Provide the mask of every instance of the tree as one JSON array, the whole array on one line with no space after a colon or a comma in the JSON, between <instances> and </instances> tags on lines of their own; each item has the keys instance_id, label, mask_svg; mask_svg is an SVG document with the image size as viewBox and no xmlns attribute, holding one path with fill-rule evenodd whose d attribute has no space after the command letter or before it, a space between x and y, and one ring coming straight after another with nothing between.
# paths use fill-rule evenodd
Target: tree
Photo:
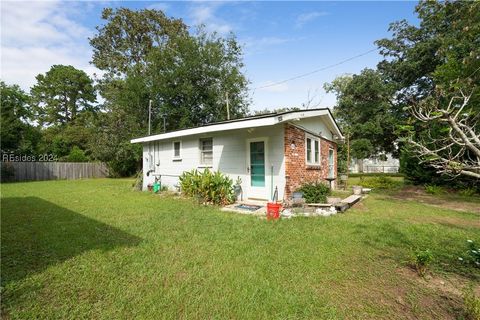
<instances>
[{"instance_id":1,"label":"tree","mask_svg":"<svg viewBox=\"0 0 480 320\"><path fill-rule=\"evenodd\" d=\"M0 80L0 106L1 132L0 139L2 152L6 152L21 153L33 155L37 154L40 138L40 132L26 121L30 117L29 96L17 85L8 85Z\"/></svg>"},{"instance_id":2,"label":"tree","mask_svg":"<svg viewBox=\"0 0 480 320\"><path fill-rule=\"evenodd\" d=\"M232 34L224 39L215 34L206 34L201 27L195 34L190 34L186 25L179 19L167 18L163 12L156 10L138 10L120 9L105 9L102 16L106 24L97 28L97 34L89 41L94 49L93 64L106 73L99 81L99 92L105 99L104 108L109 114L105 123L109 128L103 127L99 139L107 144L108 154L119 161L141 159L139 149L130 145L129 139L148 133L148 103L152 100L152 133L163 131L163 117L165 117L167 130L181 129L227 119L227 98L231 119L247 114L247 81L241 71L243 66L241 49ZM111 162L111 166L121 170L122 174L137 167L139 163L128 164ZM118 118L129 124L125 126L118 126ZM99 157L104 158L106 152L99 152ZM118 130L129 130L126 132L118 132ZM111 145L109 141L118 141ZM139 152L135 155L130 153Z\"/></svg>"},{"instance_id":3,"label":"tree","mask_svg":"<svg viewBox=\"0 0 480 320\"><path fill-rule=\"evenodd\" d=\"M174 39L184 37L188 35L187 27L181 19L168 18L162 11L145 9L136 11L125 8L111 9L113 8L105 8L102 13L102 19L106 21L105 25L96 27L97 33L94 37L90 39L90 44L93 48L93 54L92 63L98 68L107 72L107 79L117 76L122 76L131 71L133 67L138 67L138 71L147 64L146 60L148 56L153 48L166 48Z\"/></svg>"},{"instance_id":4,"label":"tree","mask_svg":"<svg viewBox=\"0 0 480 320\"><path fill-rule=\"evenodd\" d=\"M84 110L90 110L93 108L92 104L96 102L96 95L93 82L84 71L76 69L72 66L58 65L54 65L45 75L40 74L36 77L37 83L31 88L32 102L35 108L36 116L36 120L42 125L64 125L70 123L75 120L78 114Z\"/></svg>"},{"instance_id":5,"label":"tree","mask_svg":"<svg viewBox=\"0 0 480 320\"><path fill-rule=\"evenodd\" d=\"M335 93L337 97L337 104L334 109L335 116L344 132L348 133L352 143L352 154L356 157L366 158L381 153L391 153L395 154L397 150L395 142L397 138L395 131L400 112L395 105L393 97L394 89L389 83L384 80L381 74L374 70L370 69L364 69L359 75L343 76L337 78L331 83L324 84L325 91Z\"/></svg>"},{"instance_id":6,"label":"tree","mask_svg":"<svg viewBox=\"0 0 480 320\"><path fill-rule=\"evenodd\" d=\"M266 108L262 110L254 110L252 114L249 115L253 116L266 115L268 114L277 113L277 114L291 111L296 111L301 110L300 108L296 107L279 107L281 108L276 108L272 110Z\"/></svg>"},{"instance_id":7,"label":"tree","mask_svg":"<svg viewBox=\"0 0 480 320\"><path fill-rule=\"evenodd\" d=\"M410 110L412 114L417 120L427 124L426 128L418 137L412 132L406 140L413 148L420 160L428 163L440 173L455 177L461 175L480 179L480 133L478 129L479 119L480 115L468 104L472 95L466 95L460 90L460 95L452 97L445 107L441 102L443 97L431 97L411 106ZM431 131L440 132L441 134L432 134Z\"/></svg>"},{"instance_id":8,"label":"tree","mask_svg":"<svg viewBox=\"0 0 480 320\"><path fill-rule=\"evenodd\" d=\"M132 174L141 169L142 147L140 144L130 144L131 132L135 130L137 124L135 123L133 118L120 110L119 112L104 113L100 115L100 119L98 129L94 139L89 147L92 151L94 157L106 163L109 169L109 174L115 177L127 176Z\"/></svg>"},{"instance_id":9,"label":"tree","mask_svg":"<svg viewBox=\"0 0 480 320\"><path fill-rule=\"evenodd\" d=\"M405 21L395 22L389 27L394 36L390 39L382 39L376 42L385 58L378 66L379 71L387 81L396 87L396 104L413 112L410 119L400 121L408 125L413 133L404 143L405 155L401 158L408 163L409 178L416 181L424 180L425 164L432 166L438 172L451 176L455 176L457 181L464 175L452 167L454 162L461 163L463 168L475 154L469 149L459 145L459 137L453 132L453 138L444 135L455 128L448 125L448 118L437 118L442 112L444 117L453 110L450 104L457 99L458 92L469 92L468 106L469 112L478 114L480 110L480 97L478 84L480 83L480 36L480 3L472 1L421 1L416 8L420 21L419 26L410 25ZM409 155L416 154L423 149L422 163L414 163L408 159ZM475 124L476 118L468 118ZM468 120L463 118L462 123Z\"/></svg>"},{"instance_id":10,"label":"tree","mask_svg":"<svg viewBox=\"0 0 480 320\"><path fill-rule=\"evenodd\" d=\"M241 49L233 35L223 39L215 34L207 34L201 27L195 35L176 39L169 50L155 48L149 57L148 74L149 81L152 85L152 93L154 104L161 106L153 115L156 128L161 127L161 120L159 114L167 114L167 129L172 130L201 125L222 120L227 120L227 114L233 119L247 115L248 110L247 103L247 81L241 71L244 66L241 57ZM227 99L230 108L227 113Z\"/></svg>"},{"instance_id":11,"label":"tree","mask_svg":"<svg viewBox=\"0 0 480 320\"><path fill-rule=\"evenodd\" d=\"M480 31L480 3L473 1L420 1L416 8L420 22L419 26L410 25L404 20L392 23L388 29L394 33L392 39L383 39L376 41L385 59L378 64L378 69L388 80L396 85L398 90L397 100L405 105L409 104L412 99L420 100L433 94L438 86L444 89L454 86L466 92L472 83L462 81L468 79L477 84L480 78L479 73L473 78L469 77L480 65L480 39L478 35Z\"/></svg>"}]
</instances>

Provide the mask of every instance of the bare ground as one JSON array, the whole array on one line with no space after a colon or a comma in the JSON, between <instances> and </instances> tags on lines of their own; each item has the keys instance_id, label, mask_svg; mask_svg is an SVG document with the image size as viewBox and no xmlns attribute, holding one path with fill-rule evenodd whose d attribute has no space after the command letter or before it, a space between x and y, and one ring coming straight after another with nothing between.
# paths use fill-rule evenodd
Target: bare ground
<instances>
[{"instance_id":1,"label":"bare ground","mask_svg":"<svg viewBox=\"0 0 480 320\"><path fill-rule=\"evenodd\" d=\"M457 211L466 212L470 212L480 214L480 202L470 202L453 199L450 199L447 197L430 195L426 193L423 188L416 186L407 186L390 197L401 200L414 201L431 205L436 207L448 209ZM479 223L480 226L480 220Z\"/></svg>"}]
</instances>

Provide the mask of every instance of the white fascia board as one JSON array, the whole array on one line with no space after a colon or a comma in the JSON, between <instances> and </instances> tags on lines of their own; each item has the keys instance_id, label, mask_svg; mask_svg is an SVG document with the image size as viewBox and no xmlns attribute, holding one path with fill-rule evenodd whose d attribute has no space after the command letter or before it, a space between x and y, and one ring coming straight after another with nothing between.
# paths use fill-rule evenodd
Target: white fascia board
<instances>
[{"instance_id":1,"label":"white fascia board","mask_svg":"<svg viewBox=\"0 0 480 320\"><path fill-rule=\"evenodd\" d=\"M344 138L341 132L331 114L328 110L324 109L322 110L300 111L288 114L285 115L282 122L287 121L294 121L297 119L301 119L313 117L323 116L327 116L329 120L329 125L330 129L333 129L334 133L338 136L338 140L343 140Z\"/></svg>"},{"instance_id":2,"label":"white fascia board","mask_svg":"<svg viewBox=\"0 0 480 320\"><path fill-rule=\"evenodd\" d=\"M325 109L321 110L306 110L283 114L273 115L269 117L223 123L215 124L194 128L182 130L161 134L139 138L133 139L132 138L131 143L138 143L156 141L176 138L193 135L204 134L214 132L242 129L257 127L269 126L305 118L323 116L327 116L330 121L330 125L334 130L339 139L344 139L339 129L329 111Z\"/></svg>"},{"instance_id":3,"label":"white fascia board","mask_svg":"<svg viewBox=\"0 0 480 320\"><path fill-rule=\"evenodd\" d=\"M276 116L266 118L254 119L241 121L226 123L215 124L202 127L188 129L150 136L134 139L131 140L131 143L136 143L156 141L169 139L192 135L204 134L214 132L231 130L251 128L255 127L270 126L279 123Z\"/></svg>"}]
</instances>

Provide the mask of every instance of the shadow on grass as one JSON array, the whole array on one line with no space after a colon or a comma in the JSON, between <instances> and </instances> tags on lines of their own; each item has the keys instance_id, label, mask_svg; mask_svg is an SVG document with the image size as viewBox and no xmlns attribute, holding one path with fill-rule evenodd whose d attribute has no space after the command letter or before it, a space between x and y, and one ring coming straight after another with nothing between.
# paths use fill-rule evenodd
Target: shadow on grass
<instances>
[{"instance_id":1,"label":"shadow on grass","mask_svg":"<svg viewBox=\"0 0 480 320\"><path fill-rule=\"evenodd\" d=\"M1 199L1 267L2 275L1 280L2 286L12 281L20 280L32 273L40 272L50 266L64 261L89 250L109 250L119 246L134 246L140 243L141 239L116 228L92 219L52 203L36 197L14 197Z\"/></svg>"}]
</instances>

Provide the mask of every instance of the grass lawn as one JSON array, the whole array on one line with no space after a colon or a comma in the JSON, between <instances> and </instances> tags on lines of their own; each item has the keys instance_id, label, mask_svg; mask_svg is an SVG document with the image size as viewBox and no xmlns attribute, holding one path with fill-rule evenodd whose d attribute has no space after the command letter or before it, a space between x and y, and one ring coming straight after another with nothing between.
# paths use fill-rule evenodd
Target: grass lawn
<instances>
[{"instance_id":1,"label":"grass lawn","mask_svg":"<svg viewBox=\"0 0 480 320\"><path fill-rule=\"evenodd\" d=\"M462 317L461 289L471 282L477 289L480 277L477 269L462 265L457 258L466 251L466 239L472 239L480 243L480 217L478 213L456 211L387 194L372 194L347 213L325 218L300 218L271 222L256 217L225 212L213 207L201 207L188 200L131 191L129 180L93 180L36 182L7 184L1 185L1 261L2 319L76 319L80 318L103 319L204 319L209 318L228 319L305 319L456 319ZM410 255L417 248L431 250L435 257L429 277L422 279L407 266Z\"/></svg>"}]
</instances>

